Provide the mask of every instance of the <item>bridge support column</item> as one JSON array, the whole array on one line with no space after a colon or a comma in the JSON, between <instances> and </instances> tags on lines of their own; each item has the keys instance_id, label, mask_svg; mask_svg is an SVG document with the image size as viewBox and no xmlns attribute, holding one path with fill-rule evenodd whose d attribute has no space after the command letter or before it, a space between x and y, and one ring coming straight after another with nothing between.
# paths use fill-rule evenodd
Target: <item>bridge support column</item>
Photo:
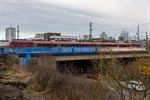
<instances>
[{"instance_id":1,"label":"bridge support column","mask_svg":"<svg viewBox=\"0 0 150 100\"><path fill-rule=\"evenodd\" d=\"M21 65L26 65L28 61L31 57L31 51L29 51L23 59L22 58Z\"/></svg>"}]
</instances>

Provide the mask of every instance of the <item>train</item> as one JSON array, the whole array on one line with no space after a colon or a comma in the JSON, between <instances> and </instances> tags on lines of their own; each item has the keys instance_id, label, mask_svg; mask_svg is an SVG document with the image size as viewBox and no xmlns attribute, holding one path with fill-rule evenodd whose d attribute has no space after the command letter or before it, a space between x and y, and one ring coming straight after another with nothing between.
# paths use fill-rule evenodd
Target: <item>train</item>
<instances>
[{"instance_id":1,"label":"train","mask_svg":"<svg viewBox=\"0 0 150 100\"><path fill-rule=\"evenodd\" d=\"M28 48L26 47L42 48L65 48L70 47L74 48L81 47L79 48L88 47L93 47L95 48L97 52L111 52L109 51L114 52L146 52L146 49L142 43L138 42L92 42L86 41L88 42L74 41L43 41L33 40L19 39L15 39L13 40L12 40L5 46L10 47L23 47L21 48L25 47Z\"/></svg>"}]
</instances>

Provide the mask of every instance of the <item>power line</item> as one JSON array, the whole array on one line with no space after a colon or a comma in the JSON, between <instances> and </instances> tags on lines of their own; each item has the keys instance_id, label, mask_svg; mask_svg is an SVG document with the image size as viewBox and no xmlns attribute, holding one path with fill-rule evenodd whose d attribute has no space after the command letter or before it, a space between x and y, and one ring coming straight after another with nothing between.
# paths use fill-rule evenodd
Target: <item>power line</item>
<instances>
[{"instance_id":1,"label":"power line","mask_svg":"<svg viewBox=\"0 0 150 100\"><path fill-rule=\"evenodd\" d=\"M113 26L118 27L116 26L120 27L118 26L124 27L128 26L130 27L133 26L131 27L137 26L137 25L137 24L132 25L126 25L121 24L117 25L109 24L102 24L98 23L94 23L92 24L103 26ZM146 22L148 23L138 24L139 25L141 26L144 25L148 25L149 23L150 22Z\"/></svg>"},{"instance_id":2,"label":"power line","mask_svg":"<svg viewBox=\"0 0 150 100\"><path fill-rule=\"evenodd\" d=\"M39 23L43 22L44 23L57 24L68 25L66 26L74 25L78 25L76 26L81 25L83 25L83 22L82 24L80 23L69 23L56 21L52 21L52 19L38 18L34 19L33 17L32 20L30 16L30 19L28 18L18 16L2 14L2 16L4 16L12 18L20 19L24 20L31 21ZM123 24L119 25L105 24L95 23L91 23L97 26L95 27L99 27L99 26L103 27L103 29L107 30L108 31L109 30L114 31L115 28L116 30L116 31L121 29L125 30L136 29L137 25L121 25ZM144 26L148 24L150 23L148 21L147 23L141 24L139 24L140 28L142 26ZM82 28L82 29L86 27L73 27L76 28ZM102 28L98 28L98 30L101 29L102 29ZM85 26L85 23L84 24Z\"/></svg>"},{"instance_id":3,"label":"power line","mask_svg":"<svg viewBox=\"0 0 150 100\"><path fill-rule=\"evenodd\" d=\"M38 18L34 19L36 18L33 18L31 19L18 16L16 16L12 15L14 16L10 15L2 14L2 16L4 16L14 18L18 18L24 20L37 22L42 22L49 23L53 23L58 24L56 23L62 24L66 24L64 25L68 24L63 22L57 21L51 21L49 20L54 20L52 19ZM106 26L109 27L107 26L112 27L112 26L115 27L113 26L118 27L128 27L126 26L131 27L132 26L133 27L138 25L127 25L119 24L121 25L116 25L112 24L114 25L110 24L103 24L97 23L93 23L93 24L102 26ZM149 22L142 24L138 24L141 26L143 26L149 24ZM75 24L78 25L80 24L78 23L71 23L75 25ZM44 21L45 19L46 21ZM30 16L30 18L31 18L31 17ZM41 21L41 20L42 20L43 21ZM47 20L48 20L48 21L47 21Z\"/></svg>"}]
</instances>

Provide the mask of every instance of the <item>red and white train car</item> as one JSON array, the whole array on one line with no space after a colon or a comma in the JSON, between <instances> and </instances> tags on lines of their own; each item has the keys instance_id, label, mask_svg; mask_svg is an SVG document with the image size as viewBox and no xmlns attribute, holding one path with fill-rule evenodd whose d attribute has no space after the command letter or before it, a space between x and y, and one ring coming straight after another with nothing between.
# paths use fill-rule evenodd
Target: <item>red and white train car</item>
<instances>
[{"instance_id":1,"label":"red and white train car","mask_svg":"<svg viewBox=\"0 0 150 100\"><path fill-rule=\"evenodd\" d=\"M146 50L142 43L136 42L82 42L76 41L78 42L66 41L43 41L27 40L14 40L10 41L7 45L9 47L93 47L97 48L97 51L102 52L111 52L109 51L116 52L130 52L128 51L142 52L146 51Z\"/></svg>"}]
</instances>

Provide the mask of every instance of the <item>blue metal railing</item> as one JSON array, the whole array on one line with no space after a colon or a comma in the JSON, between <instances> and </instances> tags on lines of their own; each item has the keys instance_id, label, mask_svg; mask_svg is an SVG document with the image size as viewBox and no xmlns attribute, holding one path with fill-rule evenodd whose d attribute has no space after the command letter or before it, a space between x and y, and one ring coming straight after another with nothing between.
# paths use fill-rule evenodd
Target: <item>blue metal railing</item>
<instances>
[{"instance_id":1,"label":"blue metal railing","mask_svg":"<svg viewBox=\"0 0 150 100\"><path fill-rule=\"evenodd\" d=\"M26 48L22 47L24 48L0 48L0 54L15 54L22 55L26 54L30 51L31 51L31 55L38 54L42 54L46 53L51 54L59 54L57 55L62 54L60 55L65 54L73 54L80 53L78 54L85 53L83 54L88 53L86 54L91 53L96 53L96 48L94 47L70 47L56 48L57 47L53 48L40 48L36 47L32 48Z\"/></svg>"},{"instance_id":2,"label":"blue metal railing","mask_svg":"<svg viewBox=\"0 0 150 100\"><path fill-rule=\"evenodd\" d=\"M2 55L13 54L17 54L19 56L25 57L22 60L21 65L25 65L30 58L31 56L45 54L60 55L76 54L92 54L96 53L96 48L94 47L61 47L63 48L59 47L55 47L49 48L45 47L43 48L39 47L35 47L31 48L25 47L19 48L20 47L16 48L0 48L0 54Z\"/></svg>"}]
</instances>

